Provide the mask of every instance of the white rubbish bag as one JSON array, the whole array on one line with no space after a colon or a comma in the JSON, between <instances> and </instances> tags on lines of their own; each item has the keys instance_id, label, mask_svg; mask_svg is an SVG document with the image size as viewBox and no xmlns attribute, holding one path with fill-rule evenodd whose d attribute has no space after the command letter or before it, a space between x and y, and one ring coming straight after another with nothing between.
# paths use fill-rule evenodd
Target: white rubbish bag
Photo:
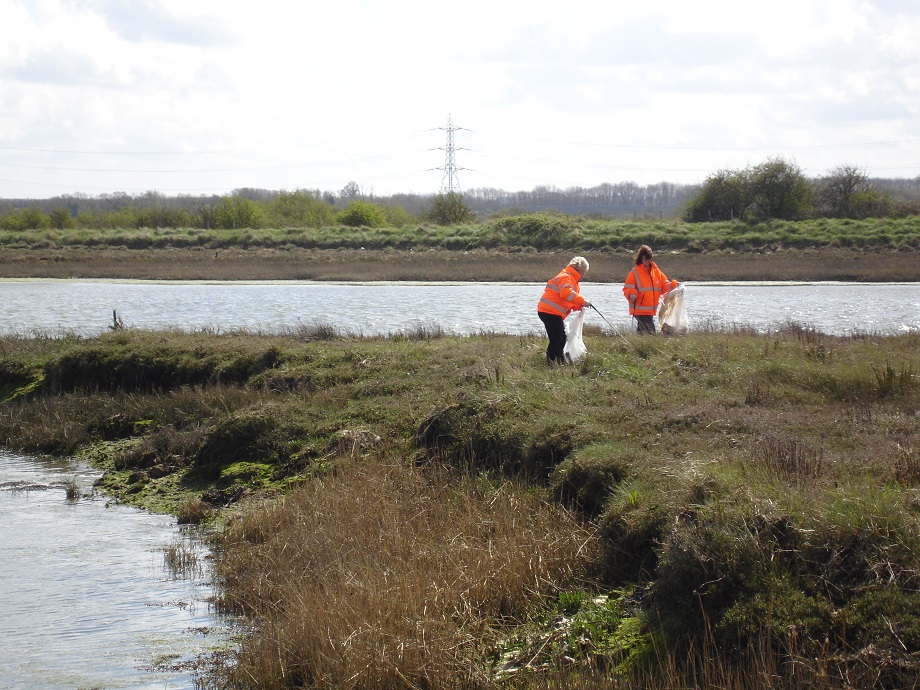
<instances>
[{"instance_id":1,"label":"white rubbish bag","mask_svg":"<svg viewBox=\"0 0 920 690\"><path fill-rule=\"evenodd\" d=\"M681 283L678 286L664 295L659 311L660 332L665 335L673 336L686 334L689 329L689 323L684 294L684 287Z\"/></svg>"},{"instance_id":2,"label":"white rubbish bag","mask_svg":"<svg viewBox=\"0 0 920 690\"><path fill-rule=\"evenodd\" d=\"M582 332L586 309L582 308L566 318L564 323L566 332L566 343L564 347L564 355L567 362L576 363L582 360L587 354L587 349L583 341Z\"/></svg>"}]
</instances>

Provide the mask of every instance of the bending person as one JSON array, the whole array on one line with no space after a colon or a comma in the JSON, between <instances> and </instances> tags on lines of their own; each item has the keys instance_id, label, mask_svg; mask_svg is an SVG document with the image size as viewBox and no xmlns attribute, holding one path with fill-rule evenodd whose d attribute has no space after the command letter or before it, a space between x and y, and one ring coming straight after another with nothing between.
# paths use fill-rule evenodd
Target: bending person
<instances>
[{"instance_id":1,"label":"bending person","mask_svg":"<svg viewBox=\"0 0 920 690\"><path fill-rule=\"evenodd\" d=\"M624 283L623 292L629 303L629 313L637 319L637 334L654 334L656 330L654 318L658 308L660 297L678 286L678 281L668 279L653 260L654 254L651 248L646 245L642 245L636 255L633 269L629 272Z\"/></svg>"},{"instance_id":2,"label":"bending person","mask_svg":"<svg viewBox=\"0 0 920 690\"><path fill-rule=\"evenodd\" d=\"M564 269L548 282L537 307L538 316L544 324L549 341L546 353L547 364L565 363L564 349L566 342L564 319L574 310L576 311L592 305L580 293L579 282L590 267L585 257L575 256Z\"/></svg>"}]
</instances>

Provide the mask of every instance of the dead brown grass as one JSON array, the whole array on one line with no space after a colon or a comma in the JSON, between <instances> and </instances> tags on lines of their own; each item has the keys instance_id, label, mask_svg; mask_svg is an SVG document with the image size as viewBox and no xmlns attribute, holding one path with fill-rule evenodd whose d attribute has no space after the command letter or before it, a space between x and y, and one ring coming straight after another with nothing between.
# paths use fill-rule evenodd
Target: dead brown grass
<instances>
[{"instance_id":1,"label":"dead brown grass","mask_svg":"<svg viewBox=\"0 0 920 690\"><path fill-rule=\"evenodd\" d=\"M482 682L483 657L503 620L521 619L528 612L520 607L570 586L581 576L590 556L591 537L566 512L511 484L496 486L469 479L453 485L439 470L351 462L333 475L293 493L272 508L244 515L229 531L227 554L216 562L216 574L228 596L225 605L267 622L260 635L245 642L234 676L238 686L268 688L311 686L344 688L461 687Z\"/></svg>"}]
</instances>

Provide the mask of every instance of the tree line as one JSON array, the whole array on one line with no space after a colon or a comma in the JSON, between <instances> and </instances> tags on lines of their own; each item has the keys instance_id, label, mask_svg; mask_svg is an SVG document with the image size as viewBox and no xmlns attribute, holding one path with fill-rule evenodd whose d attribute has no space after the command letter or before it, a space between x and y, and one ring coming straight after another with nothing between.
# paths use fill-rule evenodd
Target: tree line
<instances>
[{"instance_id":1,"label":"tree line","mask_svg":"<svg viewBox=\"0 0 920 690\"><path fill-rule=\"evenodd\" d=\"M858 219L920 215L920 201L915 193L905 195L905 188L870 179L867 174L856 166L843 165L816 179L808 179L796 163L780 158L772 158L760 164L740 170L721 170L709 176L694 197L687 202L682 217L689 222L707 222L739 219L744 220L827 218L845 218ZM916 178L912 192L920 186L920 178Z\"/></svg>"},{"instance_id":2,"label":"tree line","mask_svg":"<svg viewBox=\"0 0 920 690\"><path fill-rule=\"evenodd\" d=\"M855 166L844 165L817 179L808 179L794 162L778 158L741 170L721 170L709 176L702 185L683 185L664 182L645 186L630 182L564 189L541 185L530 191L509 192L494 188L475 188L463 193L375 196L351 181L339 192L303 189L293 191L240 188L227 195L167 196L152 190L136 197L122 192L93 196L74 194L39 200L25 199L0 200L0 229L16 231L49 228L223 228L363 226L368 227L402 227L425 222L448 224L470 222L490 216L553 210L566 214L606 218L681 218L689 222L837 217L842 218L897 217L920 214L920 179L871 179Z\"/></svg>"}]
</instances>

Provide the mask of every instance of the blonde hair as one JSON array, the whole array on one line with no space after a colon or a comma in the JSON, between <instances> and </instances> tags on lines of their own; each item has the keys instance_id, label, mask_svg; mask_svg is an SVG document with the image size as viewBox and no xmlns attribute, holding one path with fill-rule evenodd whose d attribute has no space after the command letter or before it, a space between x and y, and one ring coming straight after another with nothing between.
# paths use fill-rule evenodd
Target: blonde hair
<instances>
[{"instance_id":1,"label":"blonde hair","mask_svg":"<svg viewBox=\"0 0 920 690\"><path fill-rule=\"evenodd\" d=\"M574 267L577 271L583 275L589 270L589 264L586 258L579 256L575 256L569 263L569 265Z\"/></svg>"}]
</instances>

